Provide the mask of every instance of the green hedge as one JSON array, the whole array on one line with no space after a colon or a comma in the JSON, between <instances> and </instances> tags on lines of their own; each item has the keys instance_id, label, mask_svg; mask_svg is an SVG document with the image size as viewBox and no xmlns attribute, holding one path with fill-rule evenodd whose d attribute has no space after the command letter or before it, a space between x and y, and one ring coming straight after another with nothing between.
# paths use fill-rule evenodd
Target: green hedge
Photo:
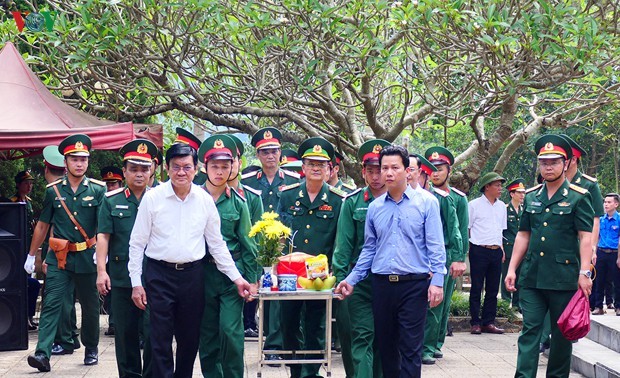
<instances>
[{"instance_id":1,"label":"green hedge","mask_svg":"<svg viewBox=\"0 0 620 378\"><path fill-rule=\"evenodd\" d=\"M462 292L455 291L452 296L452 300L450 308L450 316L461 316L468 317L470 316L469 305L469 296ZM518 319L517 312L515 308L510 307L509 301L501 299L498 300L497 311L496 316L501 317L508 318L509 322ZM484 297L481 299L481 303L483 303Z\"/></svg>"}]
</instances>

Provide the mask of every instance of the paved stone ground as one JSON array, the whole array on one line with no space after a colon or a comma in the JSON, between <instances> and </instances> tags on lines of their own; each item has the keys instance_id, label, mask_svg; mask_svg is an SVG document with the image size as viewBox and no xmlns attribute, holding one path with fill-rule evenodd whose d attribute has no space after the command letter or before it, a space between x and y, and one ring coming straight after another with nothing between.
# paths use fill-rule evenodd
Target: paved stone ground
<instances>
[{"instance_id":1,"label":"paved stone ground","mask_svg":"<svg viewBox=\"0 0 620 378\"><path fill-rule=\"evenodd\" d=\"M437 365L423 366L423 377L440 377L513 377L516 363L518 334L490 335L472 335L468 333L457 333L452 337L448 337L444 350L445 358L438 360ZM82 364L84 347L72 354L52 358L52 372L44 374L36 374L37 370L29 367L26 360L28 355L33 353L36 344L37 332L31 332L29 336L29 350L0 352L0 377L94 377L118 377L115 359L114 338L102 335L107 325L107 318L102 316L101 321L102 329L99 348L100 358L98 365L89 367ZM256 377L257 365L257 341L246 341L245 345L246 377ZM333 356L333 365L332 378L346 378L339 353ZM283 378L288 376L285 368L266 367L263 371L263 377L272 378ZM538 376L544 377L547 359L541 355ZM201 377L199 364L196 360L194 377ZM582 377L573 372L569 377Z\"/></svg>"}]
</instances>

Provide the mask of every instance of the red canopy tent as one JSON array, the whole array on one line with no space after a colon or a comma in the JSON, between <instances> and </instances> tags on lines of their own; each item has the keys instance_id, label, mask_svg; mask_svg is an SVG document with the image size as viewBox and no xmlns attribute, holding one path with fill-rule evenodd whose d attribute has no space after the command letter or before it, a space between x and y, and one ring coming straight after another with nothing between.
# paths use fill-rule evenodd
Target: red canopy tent
<instances>
[{"instance_id":1,"label":"red canopy tent","mask_svg":"<svg viewBox=\"0 0 620 378\"><path fill-rule=\"evenodd\" d=\"M15 150L40 150L48 145L58 145L66 136L77 133L87 134L93 141L93 149L106 150L117 149L134 138L134 129L131 122L120 123L104 120L78 110L63 102L52 94L39 79L29 68L13 44L8 41L0 53L0 151ZM5 154L0 160L8 158Z\"/></svg>"}]
</instances>

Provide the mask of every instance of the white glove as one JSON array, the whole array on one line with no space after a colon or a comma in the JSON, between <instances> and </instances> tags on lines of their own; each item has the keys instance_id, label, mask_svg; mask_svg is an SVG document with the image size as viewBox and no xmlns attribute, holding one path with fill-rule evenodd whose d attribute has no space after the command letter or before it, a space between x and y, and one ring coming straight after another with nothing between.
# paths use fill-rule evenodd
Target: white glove
<instances>
[{"instance_id":1,"label":"white glove","mask_svg":"<svg viewBox=\"0 0 620 378\"><path fill-rule=\"evenodd\" d=\"M28 274L32 274L34 272L35 268L35 256L30 255L28 254L27 258L24 264L24 268L25 270Z\"/></svg>"},{"instance_id":2,"label":"white glove","mask_svg":"<svg viewBox=\"0 0 620 378\"><path fill-rule=\"evenodd\" d=\"M97 264L97 262L96 251L93 255L93 261L96 266ZM108 262L108 256L106 256L106 265Z\"/></svg>"}]
</instances>

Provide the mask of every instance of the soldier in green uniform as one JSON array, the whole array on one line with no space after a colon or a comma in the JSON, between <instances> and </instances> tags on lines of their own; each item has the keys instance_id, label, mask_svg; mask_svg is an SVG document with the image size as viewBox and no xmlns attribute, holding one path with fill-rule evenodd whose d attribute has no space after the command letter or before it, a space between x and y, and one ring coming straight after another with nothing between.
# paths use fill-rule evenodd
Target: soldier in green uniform
<instances>
[{"instance_id":1,"label":"soldier in green uniform","mask_svg":"<svg viewBox=\"0 0 620 378\"><path fill-rule=\"evenodd\" d=\"M344 193L324 182L329 163L334 155L333 146L324 138L316 137L305 140L297 150L302 159L306 182L287 186L283 189L277 211L284 224L290 227L294 235L293 249L315 255L323 254L327 256L330 266L336 237L336 229ZM319 301L284 301L281 305L281 321L284 350L300 350L297 336L302 321L303 323L303 350L320 350L325 348L325 305ZM291 365L291 376L295 378L302 377L317 377L320 364ZM315 354L306 356L306 358L318 358L319 356Z\"/></svg>"},{"instance_id":2,"label":"soldier in green uniform","mask_svg":"<svg viewBox=\"0 0 620 378\"><path fill-rule=\"evenodd\" d=\"M119 315L115 321L115 349L119 377L139 377L151 375L151 351L148 334L148 314L134 305L132 298L132 288L127 265L129 253L129 241L141 199L147 188L153 158L157 153L157 147L151 142L144 139L137 139L124 145L119 152L123 158L123 175L126 181L126 185L113 191L106 193L98 218L98 229L96 253L97 263L97 288L100 294L105 296L110 294L113 287L114 294L111 298L112 312ZM144 365L140 353L140 331L143 326L144 340ZM109 275L106 269L106 261L108 264Z\"/></svg>"},{"instance_id":3,"label":"soldier in green uniform","mask_svg":"<svg viewBox=\"0 0 620 378\"><path fill-rule=\"evenodd\" d=\"M301 167L302 163L301 160L297 154L297 152L291 149L283 149L281 154L280 165L282 169L291 171L296 173L300 175L300 179L304 179L303 173Z\"/></svg>"},{"instance_id":4,"label":"soldier in green uniform","mask_svg":"<svg viewBox=\"0 0 620 378\"><path fill-rule=\"evenodd\" d=\"M573 156L569 161L568 167L566 170L566 176L570 183L588 190L591 196L593 211L594 209L592 236L592 253L593 265L596 261L596 246L599 235L600 221L600 216L604 214L603 201L603 197L596 178L583 174L578 168L582 156L586 154L586 151L570 137L564 134L560 134L570 145ZM540 351L542 352L549 347L550 343L551 327L549 315L548 314L543 329L543 335L540 342ZM593 296L590 300L591 308L595 307L593 306ZM594 285L598 284L596 279Z\"/></svg>"},{"instance_id":5,"label":"soldier in green uniform","mask_svg":"<svg viewBox=\"0 0 620 378\"><path fill-rule=\"evenodd\" d=\"M332 261L333 273L339 282L345 279L355 265L360 252L364 244L364 228L368 206L373 200L386 192L385 184L381 179L381 170L379 164L379 153L383 147L390 144L386 140L374 139L366 142L359 148L358 158L362 163L362 174L367 186L354 191L347 196L342 206L338 222L338 235ZM378 377L382 376L380 360L374 337L374 318L372 314L371 289L371 280L370 276L356 285L356 289L350 298L339 303L340 309L337 325L341 333L349 331L351 340L350 351L342 344L343 362L348 354L351 358L353 372L347 372L347 377L363 378ZM348 318L344 318L344 313Z\"/></svg>"},{"instance_id":6,"label":"soldier in green uniform","mask_svg":"<svg viewBox=\"0 0 620 378\"><path fill-rule=\"evenodd\" d=\"M352 192L357 188L353 185L346 184L339 178L340 166L341 162L344 161L344 156L337 151L334 151L334 157L330 163L330 167L328 179L325 181L330 185L335 187L343 191L347 194Z\"/></svg>"},{"instance_id":7,"label":"soldier in green uniform","mask_svg":"<svg viewBox=\"0 0 620 378\"><path fill-rule=\"evenodd\" d=\"M228 186L235 190L242 197L246 199L250 215L252 225L259 221L263 213L263 208L261 196L261 192L257 190L239 183L239 174L241 166L241 159L245 151L243 144L239 138L231 134L229 137L235 142L237 149L237 157L233 158L231 174L228 180ZM257 300L244 303L243 315L244 327L244 333L245 337L258 337L257 325L255 320L257 304Z\"/></svg>"},{"instance_id":8,"label":"soldier in green uniform","mask_svg":"<svg viewBox=\"0 0 620 378\"><path fill-rule=\"evenodd\" d=\"M521 271L518 279L523 318L523 328L519 337L516 377L535 377L538 367L538 350L542 327L546 312L550 314L552 329L551 345L546 377L568 377L570 370L572 343L564 338L557 325L557 320L576 290L582 290L586 296L590 294L592 285L590 277L591 237L593 212L589 191L568 182L565 172L572 155L570 144L558 135L544 135L534 144L540 170L545 182L528 190L525 198L524 209L505 282L508 291L515 291L516 269L521 265Z\"/></svg>"},{"instance_id":9,"label":"soldier in green uniform","mask_svg":"<svg viewBox=\"0 0 620 378\"><path fill-rule=\"evenodd\" d=\"M437 358L443 357L439 343L439 337L445 334L449 313L452 295L455 285L456 274L450 269L453 262L464 262L466 256L463 254L462 241L456 209L453 198L446 192L430 185L429 176L438 169L425 158L419 155L415 155L410 161L415 161L419 167L412 167L412 176L415 171L414 168L418 168L419 172L418 181L420 187L431 192L437 199L439 203L441 221L446 253L446 268L449 274L444 277L443 294L444 300L437 306L427 310L422 355L422 364L434 364Z\"/></svg>"},{"instance_id":10,"label":"soldier in green uniform","mask_svg":"<svg viewBox=\"0 0 620 378\"><path fill-rule=\"evenodd\" d=\"M162 163L164 161L162 151L158 149L157 154L155 158L153 158L151 171L151 175L149 179L149 183L148 186L150 187L154 187L160 184L157 178L157 169Z\"/></svg>"},{"instance_id":11,"label":"soldier in green uniform","mask_svg":"<svg viewBox=\"0 0 620 378\"><path fill-rule=\"evenodd\" d=\"M10 198L10 201L15 202L21 202L26 204L27 228L27 236L26 240L28 246L34 231L34 226L36 222L34 219L34 213L32 205L32 199L28 196L32 191L34 184L34 178L29 171L21 171L14 177L16 188L16 194Z\"/></svg>"},{"instance_id":12,"label":"soldier in green uniform","mask_svg":"<svg viewBox=\"0 0 620 378\"><path fill-rule=\"evenodd\" d=\"M507 273L514 244L523 210L523 203L525 195L525 182L521 177L507 184L506 188L509 193L511 200L506 204L507 212L507 229L503 231L503 247L505 255L505 260L502 264L502 274L500 283L504 281ZM512 293L508 291L504 285L501 285L501 295L502 299L509 301L513 307L520 311L519 300L519 295L518 291ZM516 270L517 278L520 271ZM518 284L515 285L518 289Z\"/></svg>"},{"instance_id":13,"label":"soldier in green uniform","mask_svg":"<svg viewBox=\"0 0 620 378\"><path fill-rule=\"evenodd\" d=\"M54 224L54 236L69 243L64 246L59 242L56 247L59 251L69 248L64 262L62 252L51 253L45 258L48 265L44 304L39 325L39 335L35 354L28 357L29 365L41 371L50 371L49 360L56 330L61 320L70 316L70 309L73 292L76 288L82 311L82 325L81 338L85 348L84 365L98 364L99 320L99 299L96 287L96 268L93 259L97 222L97 213L103 200L105 191L105 183L85 177L91 146L90 138L82 134L75 134L64 139L57 148L65 157L67 173L64 178L48 185L40 218L35 230L28 257L24 266L26 271L31 273L34 266L34 254L42 243L51 224ZM63 202L73 216L71 219L63 207ZM73 219L81 226L74 224ZM55 254L61 256L60 261Z\"/></svg>"},{"instance_id":14,"label":"soldier in green uniform","mask_svg":"<svg viewBox=\"0 0 620 378\"><path fill-rule=\"evenodd\" d=\"M122 169L114 166L105 166L100 171L101 176L101 180L105 182L107 187L108 192L119 189L123 186L124 175Z\"/></svg>"},{"instance_id":15,"label":"soldier in green uniform","mask_svg":"<svg viewBox=\"0 0 620 378\"><path fill-rule=\"evenodd\" d=\"M205 309L201 323L199 354L202 372L205 377L243 378L244 374L243 352L244 348L243 309L243 299L238 295L236 285L226 276L218 270L214 260L207 252L205 268ZM232 163L237 154L237 147L234 141L226 135L213 135L202 143L198 156L205 164L207 179L204 188L213 198L220 216L222 237L225 241L239 271L246 280L251 283L252 291L256 293L257 271L257 247L255 241L248 236L251 226L250 214L245 199L227 185L232 169Z\"/></svg>"},{"instance_id":16,"label":"soldier in green uniform","mask_svg":"<svg viewBox=\"0 0 620 378\"><path fill-rule=\"evenodd\" d=\"M281 154L281 142L282 136L279 130L271 127L261 129L255 133L251 140L251 144L257 149L257 156L261 163L261 169L247 174L243 175L241 180L244 185L248 186L260 191L262 199L264 211L275 211L281 194L280 190L285 186L299 182L299 175L293 172L281 169L279 166Z\"/></svg>"},{"instance_id":17,"label":"soldier in green uniform","mask_svg":"<svg viewBox=\"0 0 620 378\"><path fill-rule=\"evenodd\" d=\"M459 231L462 239L462 253L455 256L456 258L450 265L445 281L453 281L454 278L462 276L467 267L465 261L469 248L469 233L468 226L469 222L468 205L466 194L456 188L449 186L448 181L452 166L454 163L454 155L447 149L440 146L436 146L428 149L424 152L424 157L437 167L437 171L433 172L430 177L433 187L447 192L451 197L455 203L459 227ZM444 344L448 326L446 317L444 318L439 333L437 344L437 350L433 357L438 358L443 357L441 349Z\"/></svg>"},{"instance_id":18,"label":"soldier in green uniform","mask_svg":"<svg viewBox=\"0 0 620 378\"><path fill-rule=\"evenodd\" d=\"M251 139L251 144L257 149L257 156L261 164L261 169L242 175L241 181L243 185L261 192L264 212L276 211L281 194L281 190L284 186L298 183L300 178L299 174L280 168L281 154L281 142L282 136L279 130L268 126L256 132ZM282 336L280 328L280 301L267 301L264 309L265 317L264 321L266 338L264 346L265 350L282 350ZM266 355L266 359L273 360L282 360L279 355Z\"/></svg>"}]
</instances>

